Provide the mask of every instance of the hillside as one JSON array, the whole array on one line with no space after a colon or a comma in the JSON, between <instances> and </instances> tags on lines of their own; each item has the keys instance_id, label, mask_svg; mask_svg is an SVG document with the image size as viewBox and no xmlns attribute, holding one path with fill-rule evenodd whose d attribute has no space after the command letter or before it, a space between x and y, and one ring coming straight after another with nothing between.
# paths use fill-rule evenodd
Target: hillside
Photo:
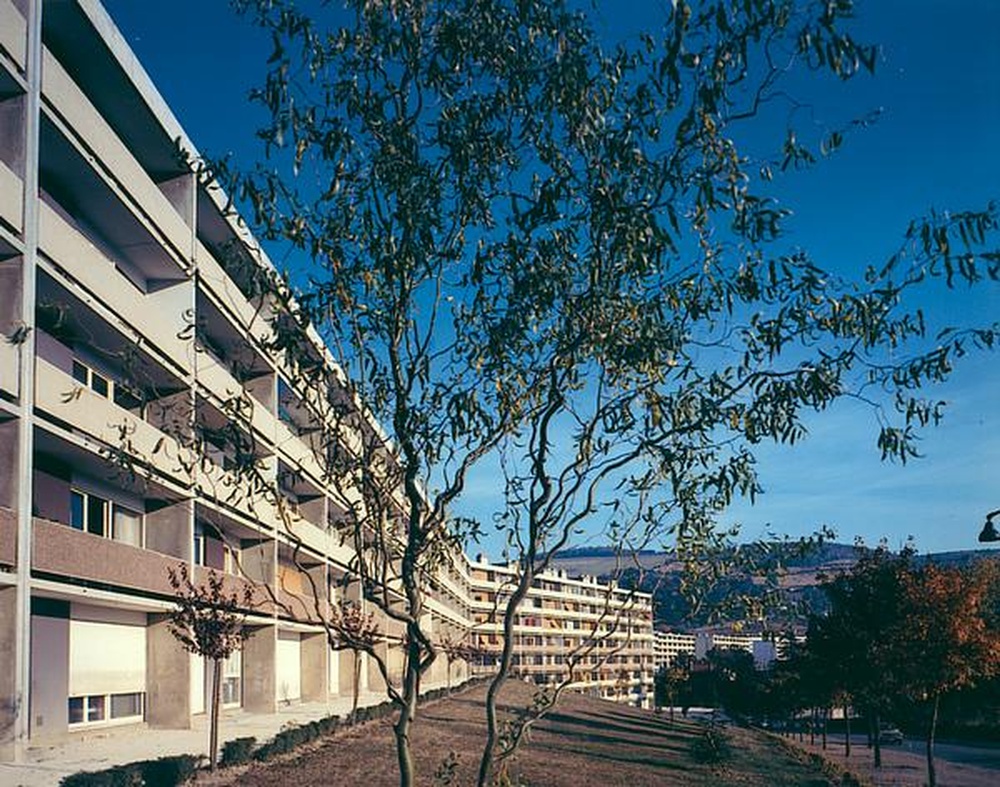
<instances>
[{"instance_id":1,"label":"hillside","mask_svg":"<svg viewBox=\"0 0 1000 787\"><path fill-rule=\"evenodd\" d=\"M510 769L512 783L550 787L608 786L613 787L694 787L724 784L824 787L835 783L806 758L771 736L748 729L730 728L726 733L732 755L721 764L705 764L697 758L698 741L704 738L706 728L697 722L678 720L672 725L665 716L568 692L555 710L533 729ZM392 732L387 719L338 733L311 750L275 763L261 763L197 780L207 786L276 787L291 784L307 787L332 784L377 787L398 785ZM426 706L412 734L419 784L475 785L475 771L484 738L483 699L485 688L480 686ZM501 698L508 714L531 704L533 688L519 682L510 682Z\"/></svg>"},{"instance_id":2,"label":"hillside","mask_svg":"<svg viewBox=\"0 0 1000 787\"><path fill-rule=\"evenodd\" d=\"M611 548L589 547L583 549L567 550L554 558L553 566L572 575L591 575L607 578L616 573L624 587L636 586L654 595L654 612L657 622L676 628L698 627L709 623L725 602L742 597L760 597L767 584L748 570L738 570L703 588L706 602L700 612L693 612L690 602L681 592L683 566L671 552L643 551L625 561L621 560ZM857 547L847 544L829 542L804 550L797 544L774 543L760 547L755 545L740 547L740 558L773 571L782 601L774 608L772 623L803 624L807 610L823 610L826 600L819 588L823 576L833 576L850 568L857 559ZM947 565L965 565L980 558L1000 555L997 550L978 549L924 555L917 558ZM739 618L739 607L732 612Z\"/></svg>"}]
</instances>

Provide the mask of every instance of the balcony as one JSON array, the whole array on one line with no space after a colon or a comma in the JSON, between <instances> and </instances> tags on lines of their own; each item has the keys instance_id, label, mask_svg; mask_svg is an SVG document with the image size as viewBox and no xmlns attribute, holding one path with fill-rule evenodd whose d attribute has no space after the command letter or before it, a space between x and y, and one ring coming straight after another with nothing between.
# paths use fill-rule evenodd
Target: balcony
<instances>
[{"instance_id":1,"label":"balcony","mask_svg":"<svg viewBox=\"0 0 1000 787\"><path fill-rule=\"evenodd\" d=\"M228 310L238 325L250 335L265 341L273 340L273 334L268 318L270 313L266 306L260 306L249 301L246 296L218 262L213 254L199 239L195 241L195 253L199 279L219 303Z\"/></svg>"},{"instance_id":2,"label":"balcony","mask_svg":"<svg viewBox=\"0 0 1000 787\"><path fill-rule=\"evenodd\" d=\"M213 395L218 402L224 403L243 393L243 387L232 374L228 367L211 352L201 347L197 355L197 379L207 391ZM247 397L252 406L250 417L250 424L257 433L270 442L274 442L275 428L275 419L271 414L253 395Z\"/></svg>"},{"instance_id":3,"label":"balcony","mask_svg":"<svg viewBox=\"0 0 1000 787\"><path fill-rule=\"evenodd\" d=\"M171 247L177 260L187 260L190 256L192 233L173 206L135 159L123 143L53 55L46 49L43 55L43 96L56 112L75 133L80 135L85 148L94 154L116 185L115 189L126 202L132 202L137 209L137 218L156 236Z\"/></svg>"},{"instance_id":4,"label":"balcony","mask_svg":"<svg viewBox=\"0 0 1000 787\"><path fill-rule=\"evenodd\" d=\"M235 595L241 603L247 590L250 594L250 606L258 614L271 615L274 607L270 591L263 584L252 582L244 578L228 574L221 574L223 581L223 592L228 595ZM195 566L193 576L194 584L203 584L207 581L212 569L202 566ZM220 575L220 571L215 571L216 575Z\"/></svg>"},{"instance_id":5,"label":"balcony","mask_svg":"<svg viewBox=\"0 0 1000 787\"><path fill-rule=\"evenodd\" d=\"M4 506L0 506L0 569L5 569L13 568L16 564L17 522L16 512Z\"/></svg>"},{"instance_id":6,"label":"balcony","mask_svg":"<svg viewBox=\"0 0 1000 787\"><path fill-rule=\"evenodd\" d=\"M167 570L177 565L178 559L75 529L64 524L36 517L33 521L33 540L32 567L33 571L163 595L174 595L169 582Z\"/></svg>"},{"instance_id":7,"label":"balcony","mask_svg":"<svg viewBox=\"0 0 1000 787\"><path fill-rule=\"evenodd\" d=\"M145 421L89 389L81 387L71 376L40 356L36 360L36 408L77 430L90 436L116 450L123 449L141 463L149 465L165 476L171 477L180 471L177 458L184 451L175 440ZM179 478L182 484L189 483L189 479Z\"/></svg>"},{"instance_id":8,"label":"balcony","mask_svg":"<svg viewBox=\"0 0 1000 787\"><path fill-rule=\"evenodd\" d=\"M4 223L13 228L14 232L19 235L22 230L23 194L23 185L21 179L0 159L0 222Z\"/></svg>"},{"instance_id":9,"label":"balcony","mask_svg":"<svg viewBox=\"0 0 1000 787\"><path fill-rule=\"evenodd\" d=\"M241 514L256 525L268 529L274 528L276 521L276 514L273 504L262 494L248 489L248 484L242 481L236 476L211 461L204 461L199 466L197 482L199 493L208 498L213 499L224 508Z\"/></svg>"},{"instance_id":10,"label":"balcony","mask_svg":"<svg viewBox=\"0 0 1000 787\"><path fill-rule=\"evenodd\" d=\"M11 57L19 70L23 73L25 68L26 42L26 33L27 29L26 20L11 0L0 0L0 42L0 48L4 49Z\"/></svg>"},{"instance_id":11,"label":"balcony","mask_svg":"<svg viewBox=\"0 0 1000 787\"><path fill-rule=\"evenodd\" d=\"M113 262L52 206L42 199L39 204L39 244L45 255L90 293L96 296L121 320L182 369L190 367L191 341L180 338L188 327L184 320L184 312L190 309L191 286L187 281L145 295L116 270Z\"/></svg>"},{"instance_id":12,"label":"balcony","mask_svg":"<svg viewBox=\"0 0 1000 787\"><path fill-rule=\"evenodd\" d=\"M15 398L19 396L19 373L18 369L19 355L19 347L10 343L4 336L0 336L0 390Z\"/></svg>"}]
</instances>

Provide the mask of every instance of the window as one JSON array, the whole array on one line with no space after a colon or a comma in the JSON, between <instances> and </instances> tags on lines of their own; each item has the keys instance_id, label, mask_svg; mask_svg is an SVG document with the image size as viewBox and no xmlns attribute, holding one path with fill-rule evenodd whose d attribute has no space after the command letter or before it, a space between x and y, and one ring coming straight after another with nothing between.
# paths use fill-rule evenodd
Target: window
<instances>
[{"instance_id":1,"label":"window","mask_svg":"<svg viewBox=\"0 0 1000 787\"><path fill-rule=\"evenodd\" d=\"M116 504L113 508L113 526L112 539L138 547L142 547L142 520L140 515Z\"/></svg>"},{"instance_id":2,"label":"window","mask_svg":"<svg viewBox=\"0 0 1000 787\"><path fill-rule=\"evenodd\" d=\"M73 364L73 376L75 380L85 387L87 387L99 395L106 398L111 398L111 391L112 385L108 378L81 361L74 359Z\"/></svg>"},{"instance_id":3,"label":"window","mask_svg":"<svg viewBox=\"0 0 1000 787\"><path fill-rule=\"evenodd\" d=\"M193 564L203 566L205 565L205 555L206 537L204 524L197 522L195 524L193 542Z\"/></svg>"},{"instance_id":4,"label":"window","mask_svg":"<svg viewBox=\"0 0 1000 787\"><path fill-rule=\"evenodd\" d=\"M78 696L68 698L68 721L69 725L91 724L108 721L123 720L140 720L143 716L144 693L124 693L122 694Z\"/></svg>"},{"instance_id":5,"label":"window","mask_svg":"<svg viewBox=\"0 0 1000 787\"><path fill-rule=\"evenodd\" d=\"M84 387L89 389L100 396L111 400L118 406L131 411L139 410L142 406L142 396L123 383L113 381L108 377L80 360L74 359L72 373L74 379Z\"/></svg>"},{"instance_id":6,"label":"window","mask_svg":"<svg viewBox=\"0 0 1000 787\"><path fill-rule=\"evenodd\" d=\"M70 497L70 525L75 529L127 543L137 547L143 547L142 515L93 493L71 488Z\"/></svg>"},{"instance_id":7,"label":"window","mask_svg":"<svg viewBox=\"0 0 1000 787\"><path fill-rule=\"evenodd\" d=\"M226 705L239 705L241 699L240 695L241 687L241 651L235 651L223 662L223 672L221 688L221 704Z\"/></svg>"},{"instance_id":8,"label":"window","mask_svg":"<svg viewBox=\"0 0 1000 787\"><path fill-rule=\"evenodd\" d=\"M223 573L231 575L235 575L238 573L237 564L238 563L234 549L227 544L224 544L223 549Z\"/></svg>"}]
</instances>

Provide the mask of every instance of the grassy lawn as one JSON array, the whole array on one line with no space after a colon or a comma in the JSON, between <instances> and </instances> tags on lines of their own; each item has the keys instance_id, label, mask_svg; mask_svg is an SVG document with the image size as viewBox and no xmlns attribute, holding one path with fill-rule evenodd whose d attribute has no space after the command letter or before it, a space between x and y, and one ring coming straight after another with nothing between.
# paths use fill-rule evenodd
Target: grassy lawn
<instances>
[{"instance_id":1,"label":"grassy lawn","mask_svg":"<svg viewBox=\"0 0 1000 787\"><path fill-rule=\"evenodd\" d=\"M776 740L756 732L734 728L727 730L731 755L723 764L701 764L692 754L692 747L704 733L704 726L679 719L672 725L665 716L575 695L566 695L554 713L534 728L509 773L532 787L577 787L590 784L605 787L728 785L819 786L837 784L808 764L807 757L790 750ZM307 787L311 785L382 787L397 784L394 742L388 720L339 733L304 752L275 763L258 764L200 779L198 784ZM452 752L458 759L452 785L473 785L484 733L483 710L484 688L480 686L422 708L413 741L420 784L433 785L435 772ZM514 682L503 697L506 707L522 707L530 702L531 688Z\"/></svg>"}]
</instances>

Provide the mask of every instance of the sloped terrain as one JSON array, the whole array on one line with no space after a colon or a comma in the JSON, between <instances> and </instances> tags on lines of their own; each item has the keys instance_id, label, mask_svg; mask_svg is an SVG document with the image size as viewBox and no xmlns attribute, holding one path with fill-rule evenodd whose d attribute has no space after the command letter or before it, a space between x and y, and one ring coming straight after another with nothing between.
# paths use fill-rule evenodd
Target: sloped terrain
<instances>
[{"instance_id":1,"label":"sloped terrain","mask_svg":"<svg viewBox=\"0 0 1000 787\"><path fill-rule=\"evenodd\" d=\"M566 695L554 713L536 726L511 769L511 775L534 787L579 787L586 784L613 787L725 785L825 786L835 783L770 737L746 729L728 729L731 757L719 765L700 764L692 754L692 747L704 733L704 726L678 718L672 725L666 716L576 695ZM198 783L247 785L253 787L336 785L390 786L397 784L394 742L388 720L338 734L308 751L277 763L259 764ZM422 708L414 739L420 784L435 784L434 774L452 753L458 758L451 785L474 785L479 753L484 738L483 703L485 688L480 686ZM503 696L506 708L523 707L531 701L531 687L513 682Z\"/></svg>"}]
</instances>

